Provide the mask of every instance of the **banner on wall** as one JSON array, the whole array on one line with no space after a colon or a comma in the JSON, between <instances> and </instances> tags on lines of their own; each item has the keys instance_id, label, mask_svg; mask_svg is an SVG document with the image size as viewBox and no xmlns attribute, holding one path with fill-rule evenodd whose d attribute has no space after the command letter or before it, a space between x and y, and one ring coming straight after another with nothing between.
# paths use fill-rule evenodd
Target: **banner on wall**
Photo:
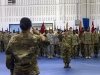
<instances>
[{"instance_id":1,"label":"banner on wall","mask_svg":"<svg viewBox=\"0 0 100 75\"><path fill-rule=\"evenodd\" d=\"M89 29L89 18L83 18L83 26L86 31L88 27Z\"/></svg>"}]
</instances>

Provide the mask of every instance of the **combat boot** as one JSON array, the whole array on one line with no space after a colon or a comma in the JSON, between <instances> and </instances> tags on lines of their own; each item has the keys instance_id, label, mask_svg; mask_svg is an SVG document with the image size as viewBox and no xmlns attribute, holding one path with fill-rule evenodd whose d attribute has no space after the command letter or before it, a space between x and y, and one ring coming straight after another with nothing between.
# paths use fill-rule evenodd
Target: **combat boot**
<instances>
[{"instance_id":1,"label":"combat boot","mask_svg":"<svg viewBox=\"0 0 100 75\"><path fill-rule=\"evenodd\" d=\"M92 57L88 56L89 59Z\"/></svg>"},{"instance_id":2,"label":"combat boot","mask_svg":"<svg viewBox=\"0 0 100 75\"><path fill-rule=\"evenodd\" d=\"M47 57L50 59L50 56Z\"/></svg>"},{"instance_id":3,"label":"combat boot","mask_svg":"<svg viewBox=\"0 0 100 75\"><path fill-rule=\"evenodd\" d=\"M86 56L86 59L88 59L88 56Z\"/></svg>"},{"instance_id":4,"label":"combat boot","mask_svg":"<svg viewBox=\"0 0 100 75\"><path fill-rule=\"evenodd\" d=\"M93 56L96 58L98 58L98 55Z\"/></svg>"},{"instance_id":5,"label":"combat boot","mask_svg":"<svg viewBox=\"0 0 100 75\"><path fill-rule=\"evenodd\" d=\"M53 58L53 56L50 56L50 58Z\"/></svg>"},{"instance_id":6,"label":"combat boot","mask_svg":"<svg viewBox=\"0 0 100 75\"><path fill-rule=\"evenodd\" d=\"M64 68L67 68L67 64L65 62L64 65L65 63Z\"/></svg>"},{"instance_id":7,"label":"combat boot","mask_svg":"<svg viewBox=\"0 0 100 75\"><path fill-rule=\"evenodd\" d=\"M67 68L71 68L72 67L68 64L70 63L67 63Z\"/></svg>"}]
</instances>

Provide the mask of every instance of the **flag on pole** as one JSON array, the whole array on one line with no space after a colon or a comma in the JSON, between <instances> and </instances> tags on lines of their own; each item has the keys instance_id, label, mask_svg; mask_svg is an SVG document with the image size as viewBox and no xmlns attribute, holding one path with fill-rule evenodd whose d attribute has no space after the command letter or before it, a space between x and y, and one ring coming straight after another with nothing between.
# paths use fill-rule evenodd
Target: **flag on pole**
<instances>
[{"instance_id":1,"label":"flag on pole","mask_svg":"<svg viewBox=\"0 0 100 75\"><path fill-rule=\"evenodd\" d=\"M56 22L54 20L54 29L56 32Z\"/></svg>"},{"instance_id":2,"label":"flag on pole","mask_svg":"<svg viewBox=\"0 0 100 75\"><path fill-rule=\"evenodd\" d=\"M43 21L40 32L42 35L44 33L46 29L44 25L44 23Z\"/></svg>"},{"instance_id":3,"label":"flag on pole","mask_svg":"<svg viewBox=\"0 0 100 75\"><path fill-rule=\"evenodd\" d=\"M80 20L79 29L79 35L83 34L82 33L82 22Z\"/></svg>"},{"instance_id":4,"label":"flag on pole","mask_svg":"<svg viewBox=\"0 0 100 75\"><path fill-rule=\"evenodd\" d=\"M66 24L66 30L68 30L68 21Z\"/></svg>"},{"instance_id":5,"label":"flag on pole","mask_svg":"<svg viewBox=\"0 0 100 75\"><path fill-rule=\"evenodd\" d=\"M94 22L92 20L92 25L91 32L93 33L95 29L94 26Z\"/></svg>"}]
</instances>

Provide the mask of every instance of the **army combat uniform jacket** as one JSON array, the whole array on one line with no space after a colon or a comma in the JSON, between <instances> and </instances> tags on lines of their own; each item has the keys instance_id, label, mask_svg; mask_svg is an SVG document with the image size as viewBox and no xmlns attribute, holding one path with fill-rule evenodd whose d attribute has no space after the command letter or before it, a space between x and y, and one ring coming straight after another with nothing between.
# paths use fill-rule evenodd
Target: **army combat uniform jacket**
<instances>
[{"instance_id":1,"label":"army combat uniform jacket","mask_svg":"<svg viewBox=\"0 0 100 75\"><path fill-rule=\"evenodd\" d=\"M23 31L23 32L19 34L12 37L8 44L6 51L6 65L9 70L10 68L11 73L13 73L13 75L35 75L39 73L39 71L37 61L36 56L38 49L37 51L38 45L41 41L42 42L41 38L39 37L33 36L32 34L25 31Z\"/></svg>"}]
</instances>

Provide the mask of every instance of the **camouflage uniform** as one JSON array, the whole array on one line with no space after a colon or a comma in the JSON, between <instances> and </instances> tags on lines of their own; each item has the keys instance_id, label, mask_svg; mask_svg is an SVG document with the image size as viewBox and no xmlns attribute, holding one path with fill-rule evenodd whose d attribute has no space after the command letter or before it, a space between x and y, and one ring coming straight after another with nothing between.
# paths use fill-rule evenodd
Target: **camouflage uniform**
<instances>
[{"instance_id":1,"label":"camouflage uniform","mask_svg":"<svg viewBox=\"0 0 100 75\"><path fill-rule=\"evenodd\" d=\"M4 41L4 50L5 50L9 41L11 37L12 36L8 33L5 33L3 37L4 38L3 43Z\"/></svg>"},{"instance_id":2,"label":"camouflage uniform","mask_svg":"<svg viewBox=\"0 0 100 75\"><path fill-rule=\"evenodd\" d=\"M78 54L78 50L79 38L78 34L74 34L72 37L72 57L75 58L76 58Z\"/></svg>"},{"instance_id":3,"label":"camouflage uniform","mask_svg":"<svg viewBox=\"0 0 100 75\"><path fill-rule=\"evenodd\" d=\"M27 31L21 31L23 32L19 34L12 37L9 42L6 50L6 65L9 70L10 68L11 73L13 73L13 75L35 75L40 73L38 66L37 59L36 61L36 56L37 52L38 44L42 42L40 37L33 36L32 34L25 32Z\"/></svg>"},{"instance_id":4,"label":"camouflage uniform","mask_svg":"<svg viewBox=\"0 0 100 75\"><path fill-rule=\"evenodd\" d=\"M58 39L59 34L57 32L55 35L55 49L58 56L59 57L61 57L61 53L60 44L59 37Z\"/></svg>"},{"instance_id":5,"label":"camouflage uniform","mask_svg":"<svg viewBox=\"0 0 100 75\"><path fill-rule=\"evenodd\" d=\"M42 43L38 44L37 51L38 49L37 53L39 59L41 55L40 48L40 44ZM32 35L36 38L39 38L39 35L35 34Z\"/></svg>"},{"instance_id":6,"label":"camouflage uniform","mask_svg":"<svg viewBox=\"0 0 100 75\"><path fill-rule=\"evenodd\" d=\"M94 46L94 56L97 57L98 57L99 45L99 41L98 43L99 39L99 35L96 31L95 33L93 33L92 39Z\"/></svg>"},{"instance_id":7,"label":"camouflage uniform","mask_svg":"<svg viewBox=\"0 0 100 75\"><path fill-rule=\"evenodd\" d=\"M4 33L2 31L1 36L1 50L4 51Z\"/></svg>"},{"instance_id":8,"label":"camouflage uniform","mask_svg":"<svg viewBox=\"0 0 100 75\"><path fill-rule=\"evenodd\" d=\"M47 53L48 47L46 46L45 45L44 50L43 54L44 52L44 57L47 57ZM44 35L47 39L47 35L49 32L50 31L46 30Z\"/></svg>"},{"instance_id":9,"label":"camouflage uniform","mask_svg":"<svg viewBox=\"0 0 100 75\"><path fill-rule=\"evenodd\" d=\"M85 57L85 53L84 46L84 41L83 34L85 33L82 33L79 38L80 40L80 48L82 57Z\"/></svg>"},{"instance_id":10,"label":"camouflage uniform","mask_svg":"<svg viewBox=\"0 0 100 75\"><path fill-rule=\"evenodd\" d=\"M99 51L100 49L100 31L98 34L98 39Z\"/></svg>"},{"instance_id":11,"label":"camouflage uniform","mask_svg":"<svg viewBox=\"0 0 100 75\"><path fill-rule=\"evenodd\" d=\"M68 34L69 36L73 36L73 31L69 31Z\"/></svg>"},{"instance_id":12,"label":"camouflage uniform","mask_svg":"<svg viewBox=\"0 0 100 75\"><path fill-rule=\"evenodd\" d=\"M54 34L52 33L53 34L48 33L47 36L48 40L50 41L50 45L48 46L47 53L48 58L53 58L54 52Z\"/></svg>"},{"instance_id":13,"label":"camouflage uniform","mask_svg":"<svg viewBox=\"0 0 100 75\"><path fill-rule=\"evenodd\" d=\"M85 57L87 58L90 58L91 54L91 48L92 40L92 36L91 32L84 32L82 39L83 38L85 53Z\"/></svg>"},{"instance_id":14,"label":"camouflage uniform","mask_svg":"<svg viewBox=\"0 0 100 75\"><path fill-rule=\"evenodd\" d=\"M63 61L65 64L64 68L66 68L66 64L67 64L67 68L68 67L71 60L71 47L72 41L70 40L72 40L70 36L64 36L64 37L61 43L61 52L62 50L61 54L62 52Z\"/></svg>"}]
</instances>

